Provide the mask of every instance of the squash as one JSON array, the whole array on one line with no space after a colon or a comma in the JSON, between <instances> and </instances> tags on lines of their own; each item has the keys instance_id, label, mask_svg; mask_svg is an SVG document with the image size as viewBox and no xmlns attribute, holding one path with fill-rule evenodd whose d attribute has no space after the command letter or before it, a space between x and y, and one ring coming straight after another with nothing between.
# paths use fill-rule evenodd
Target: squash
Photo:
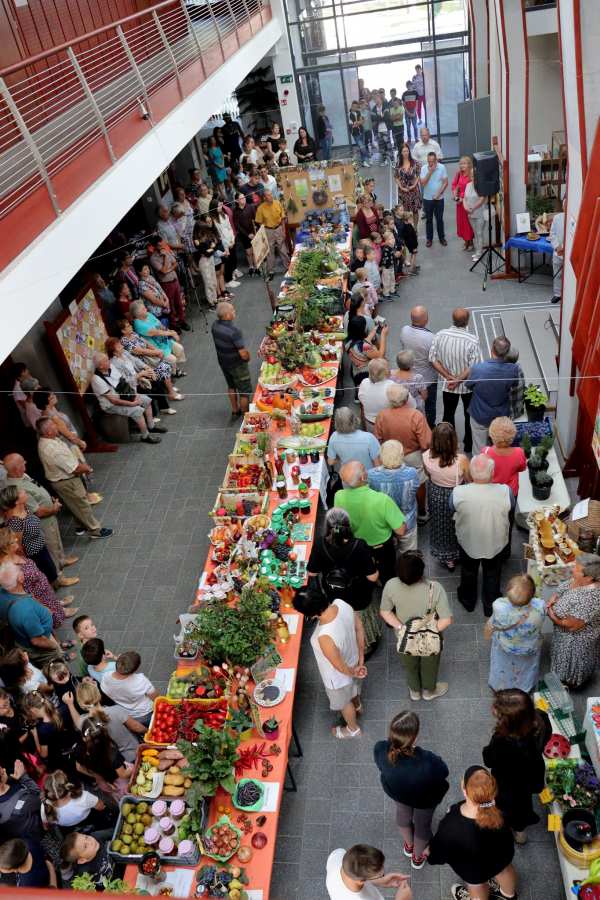
<instances>
[{"instance_id":1,"label":"squash","mask_svg":"<svg viewBox=\"0 0 600 900\"><path fill-rule=\"evenodd\" d=\"M255 405L259 411L263 412L267 412L271 413L273 410L273 405L269 405L261 400L257 400Z\"/></svg>"},{"instance_id":2,"label":"squash","mask_svg":"<svg viewBox=\"0 0 600 900\"><path fill-rule=\"evenodd\" d=\"M292 403L292 398L289 394L279 393L274 396L273 401L273 409L280 409L287 413L291 413Z\"/></svg>"}]
</instances>

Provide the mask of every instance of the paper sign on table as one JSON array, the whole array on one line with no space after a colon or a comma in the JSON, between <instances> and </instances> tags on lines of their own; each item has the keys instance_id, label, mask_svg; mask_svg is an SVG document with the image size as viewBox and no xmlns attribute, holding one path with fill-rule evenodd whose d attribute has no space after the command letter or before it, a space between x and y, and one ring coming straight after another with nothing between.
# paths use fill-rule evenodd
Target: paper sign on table
<instances>
[{"instance_id":1,"label":"paper sign on table","mask_svg":"<svg viewBox=\"0 0 600 900\"><path fill-rule=\"evenodd\" d=\"M558 814L549 814L548 817L548 831L553 832L560 831L561 823L561 816Z\"/></svg>"},{"instance_id":2,"label":"paper sign on table","mask_svg":"<svg viewBox=\"0 0 600 900\"><path fill-rule=\"evenodd\" d=\"M275 677L284 684L287 692L292 691L294 683L295 669L284 669L278 668Z\"/></svg>"},{"instance_id":3,"label":"paper sign on table","mask_svg":"<svg viewBox=\"0 0 600 900\"><path fill-rule=\"evenodd\" d=\"M173 885L173 897L186 898L189 896L194 880L196 874L195 869L185 868L176 869L166 877Z\"/></svg>"},{"instance_id":4,"label":"paper sign on table","mask_svg":"<svg viewBox=\"0 0 600 900\"><path fill-rule=\"evenodd\" d=\"M299 619L300 617L298 614L294 615L285 614L282 616L288 626L288 629L291 635L296 634L297 632Z\"/></svg>"},{"instance_id":5,"label":"paper sign on table","mask_svg":"<svg viewBox=\"0 0 600 900\"><path fill-rule=\"evenodd\" d=\"M260 888L259 890L247 890L246 892L248 900L263 900L263 892Z\"/></svg>"},{"instance_id":6,"label":"paper sign on table","mask_svg":"<svg viewBox=\"0 0 600 900\"><path fill-rule=\"evenodd\" d=\"M264 788L264 795L263 804L261 808L261 813L274 812L277 810L280 788L280 782L263 782Z\"/></svg>"},{"instance_id":7,"label":"paper sign on table","mask_svg":"<svg viewBox=\"0 0 600 900\"><path fill-rule=\"evenodd\" d=\"M589 497L587 499L580 501L574 506L572 510L571 517L572 521L574 521L587 517L589 513Z\"/></svg>"},{"instance_id":8,"label":"paper sign on table","mask_svg":"<svg viewBox=\"0 0 600 900\"><path fill-rule=\"evenodd\" d=\"M548 803L553 799L553 795L548 787L545 787L543 791L539 795L540 800L543 804Z\"/></svg>"}]
</instances>

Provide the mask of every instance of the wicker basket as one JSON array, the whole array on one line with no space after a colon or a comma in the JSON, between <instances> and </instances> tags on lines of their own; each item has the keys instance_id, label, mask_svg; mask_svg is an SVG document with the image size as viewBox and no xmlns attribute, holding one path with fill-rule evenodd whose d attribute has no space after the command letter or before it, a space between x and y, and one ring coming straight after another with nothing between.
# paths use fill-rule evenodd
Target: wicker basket
<instances>
[{"instance_id":1,"label":"wicker basket","mask_svg":"<svg viewBox=\"0 0 600 900\"><path fill-rule=\"evenodd\" d=\"M569 536L572 540L578 542L579 538L579 529L582 528L592 530L596 539L600 536L600 501L589 499L588 516L576 520L574 523L570 515L567 524L567 528Z\"/></svg>"}]
</instances>

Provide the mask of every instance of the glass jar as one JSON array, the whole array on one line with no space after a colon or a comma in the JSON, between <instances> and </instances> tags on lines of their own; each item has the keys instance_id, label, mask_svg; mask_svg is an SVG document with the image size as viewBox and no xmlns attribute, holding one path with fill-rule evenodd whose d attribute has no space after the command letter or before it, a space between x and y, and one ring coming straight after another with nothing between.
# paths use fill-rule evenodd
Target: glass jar
<instances>
[{"instance_id":1,"label":"glass jar","mask_svg":"<svg viewBox=\"0 0 600 900\"><path fill-rule=\"evenodd\" d=\"M275 466L277 475L283 475L284 463L285 458L285 454L275 455Z\"/></svg>"},{"instance_id":2,"label":"glass jar","mask_svg":"<svg viewBox=\"0 0 600 900\"><path fill-rule=\"evenodd\" d=\"M299 495L301 499L308 499L308 485L304 482L303 482L299 484Z\"/></svg>"},{"instance_id":3,"label":"glass jar","mask_svg":"<svg viewBox=\"0 0 600 900\"><path fill-rule=\"evenodd\" d=\"M319 461L319 451L317 450L311 450L310 453L311 462L314 463L318 463Z\"/></svg>"},{"instance_id":4,"label":"glass jar","mask_svg":"<svg viewBox=\"0 0 600 900\"><path fill-rule=\"evenodd\" d=\"M285 478L281 477L276 481L277 492L280 499L286 499L288 496L287 487Z\"/></svg>"},{"instance_id":5,"label":"glass jar","mask_svg":"<svg viewBox=\"0 0 600 900\"><path fill-rule=\"evenodd\" d=\"M300 481L300 466L296 465L291 468L291 475L292 481L294 485L299 485Z\"/></svg>"},{"instance_id":6,"label":"glass jar","mask_svg":"<svg viewBox=\"0 0 600 900\"><path fill-rule=\"evenodd\" d=\"M309 499L300 501L300 509L301 515L306 515L310 514L312 504Z\"/></svg>"},{"instance_id":7,"label":"glass jar","mask_svg":"<svg viewBox=\"0 0 600 900\"><path fill-rule=\"evenodd\" d=\"M286 458L288 465L292 465L296 460L297 456L296 451L293 449L289 449L287 450L286 451Z\"/></svg>"},{"instance_id":8,"label":"glass jar","mask_svg":"<svg viewBox=\"0 0 600 900\"><path fill-rule=\"evenodd\" d=\"M308 488L310 489L312 481L310 474L306 473L308 474L305 474L303 480L307 487Z\"/></svg>"},{"instance_id":9,"label":"glass jar","mask_svg":"<svg viewBox=\"0 0 600 900\"><path fill-rule=\"evenodd\" d=\"M306 450L300 450L299 453L299 461L300 465L305 465L309 463L309 459L308 454Z\"/></svg>"},{"instance_id":10,"label":"glass jar","mask_svg":"<svg viewBox=\"0 0 600 900\"><path fill-rule=\"evenodd\" d=\"M291 586L284 582L280 590L281 602L285 608L293 608L292 599L293 601L294 592Z\"/></svg>"}]
</instances>

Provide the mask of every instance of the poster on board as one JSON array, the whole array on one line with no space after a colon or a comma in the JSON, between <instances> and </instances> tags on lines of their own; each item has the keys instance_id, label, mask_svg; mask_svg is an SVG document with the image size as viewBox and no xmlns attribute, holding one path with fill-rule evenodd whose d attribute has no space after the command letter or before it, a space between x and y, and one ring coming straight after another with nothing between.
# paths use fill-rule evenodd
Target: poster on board
<instances>
[{"instance_id":1,"label":"poster on board","mask_svg":"<svg viewBox=\"0 0 600 900\"><path fill-rule=\"evenodd\" d=\"M252 246L256 268L258 268L267 257L269 250L269 245L267 239L265 227L262 224L257 233L252 240Z\"/></svg>"}]
</instances>

